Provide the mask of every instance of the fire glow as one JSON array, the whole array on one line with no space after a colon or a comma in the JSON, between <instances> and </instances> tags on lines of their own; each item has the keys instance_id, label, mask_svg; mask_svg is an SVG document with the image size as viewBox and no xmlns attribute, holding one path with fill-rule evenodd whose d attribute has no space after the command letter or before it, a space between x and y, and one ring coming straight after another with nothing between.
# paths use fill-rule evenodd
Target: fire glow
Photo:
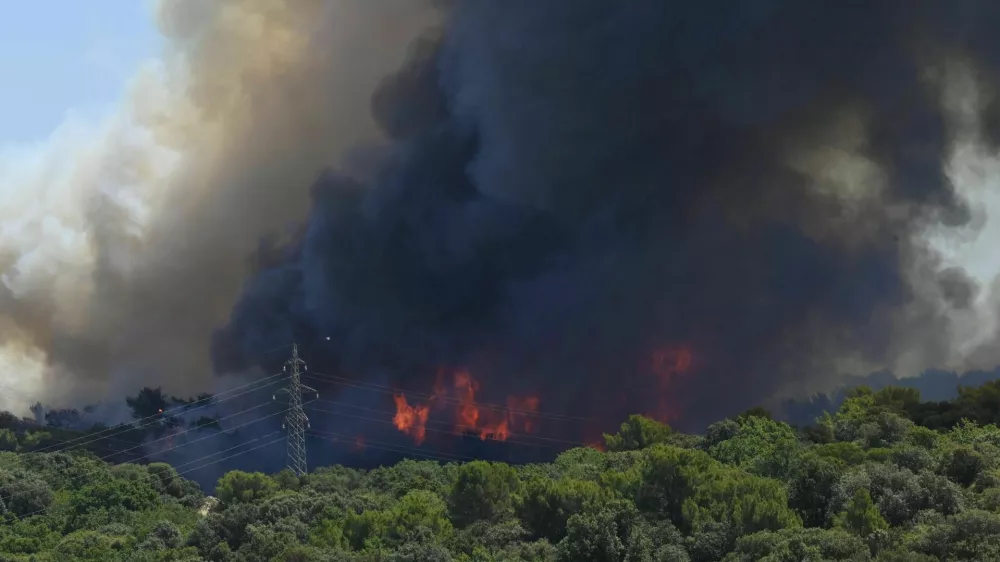
<instances>
[{"instance_id":1,"label":"fire glow","mask_svg":"<svg viewBox=\"0 0 1000 562\"><path fill-rule=\"evenodd\" d=\"M413 438L418 445L424 441L431 409L440 410L454 406L454 432L477 434L482 440L506 441L514 432L531 433L536 430L539 399L534 396L508 396L505 407L478 403L475 397L481 386L466 369L453 372L453 382L450 388L444 383L445 375L443 371L439 372L436 384L427 404L410 404L404 394L399 393L394 396L396 411L393 422L397 429Z\"/></svg>"},{"instance_id":2,"label":"fire glow","mask_svg":"<svg viewBox=\"0 0 1000 562\"><path fill-rule=\"evenodd\" d=\"M675 421L683 414L681 403L676 396L678 380L691 371L693 363L693 353L687 345L670 345L656 349L653 353L650 368L657 385L658 406L656 411L648 416L664 423Z\"/></svg>"}]
</instances>

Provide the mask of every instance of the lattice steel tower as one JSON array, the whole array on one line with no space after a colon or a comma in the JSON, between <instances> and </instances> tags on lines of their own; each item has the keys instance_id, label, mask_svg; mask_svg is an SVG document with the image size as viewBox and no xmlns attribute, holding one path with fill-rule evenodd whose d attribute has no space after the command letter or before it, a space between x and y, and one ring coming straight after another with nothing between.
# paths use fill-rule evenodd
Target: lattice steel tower
<instances>
[{"instance_id":1,"label":"lattice steel tower","mask_svg":"<svg viewBox=\"0 0 1000 562\"><path fill-rule=\"evenodd\" d=\"M293 355L285 364L283 370L290 373L289 386L281 389L277 393L285 393L289 395L289 405L282 428L288 430L287 447L287 467L299 476L307 474L307 458L305 440L305 432L309 425L309 421L303 409L302 396L303 392L307 391L315 393L318 399L318 391L302 383L300 377L301 373L300 369L307 370L307 364L298 355L297 344L293 344ZM277 394L272 397L277 400Z\"/></svg>"}]
</instances>

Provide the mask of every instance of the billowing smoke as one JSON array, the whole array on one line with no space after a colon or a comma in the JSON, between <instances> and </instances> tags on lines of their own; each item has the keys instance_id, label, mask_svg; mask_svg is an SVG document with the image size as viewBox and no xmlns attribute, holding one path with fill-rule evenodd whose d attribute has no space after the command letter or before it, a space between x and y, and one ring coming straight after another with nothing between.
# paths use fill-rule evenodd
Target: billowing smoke
<instances>
[{"instance_id":1,"label":"billowing smoke","mask_svg":"<svg viewBox=\"0 0 1000 562\"><path fill-rule=\"evenodd\" d=\"M637 410L696 425L778 394L830 385L841 375L888 368L897 373L996 366L996 261L988 249L997 207L995 52L989 50L1000 11L992 2L722 2L551 0L543 2L370 0L213 2L163 1L158 16L170 46L163 61L139 78L123 114L94 137L68 132L49 158L18 169L0 233L4 286L0 323L11 373L35 364L38 375L21 392L125 394L142 385L163 384L174 394L210 389L209 367L224 375L275 367L284 357L264 352L298 340L316 371L431 393L439 371L468 370L480 382L482 397L501 403L507 394L538 396L543 412L571 412L614 422Z\"/></svg>"},{"instance_id":2,"label":"billowing smoke","mask_svg":"<svg viewBox=\"0 0 1000 562\"><path fill-rule=\"evenodd\" d=\"M408 45L440 17L422 3L408 0L331 2L319 0L222 2L195 0L162 0L155 13L167 45L162 58L149 62L134 80L119 112L105 123L66 122L43 146L0 153L0 407L24 412L33 401L73 404L109 397L117 401L145 385L165 385L165 390L184 395L214 389L209 346L212 331L225 321L248 270L247 258L264 235L282 236L307 215L309 186L323 167L339 163L347 152L381 136L368 114L368 97L381 78L402 63Z\"/></svg>"},{"instance_id":3,"label":"billowing smoke","mask_svg":"<svg viewBox=\"0 0 1000 562\"><path fill-rule=\"evenodd\" d=\"M618 419L627 412L648 411L698 424L786 391L828 385L842 374L885 368L912 374L931 367L962 369L996 361L992 279L998 266L990 256L962 256L991 224L983 198L994 180L964 169L990 160L996 149L988 140L994 53L988 51L990 22L1000 22L993 3L768 2L764 3L560 0L545 2L454 2L441 36L412 48L408 65L384 81L371 99L376 120L393 140L375 177L330 171L313 186L310 216L296 241L265 247L227 326L216 335L213 357L221 373L271 361L258 351L292 340L315 342L313 363L338 376L385 377L400 388L430 390L440 369L470 369L497 403L508 393L541 396L541 408Z\"/></svg>"}]
</instances>

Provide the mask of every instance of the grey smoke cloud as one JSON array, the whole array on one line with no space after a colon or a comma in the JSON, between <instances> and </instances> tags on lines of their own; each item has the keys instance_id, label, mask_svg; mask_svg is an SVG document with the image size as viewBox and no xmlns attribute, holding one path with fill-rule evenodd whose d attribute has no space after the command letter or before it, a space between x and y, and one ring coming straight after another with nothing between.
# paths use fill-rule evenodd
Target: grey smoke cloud
<instances>
[{"instance_id":1,"label":"grey smoke cloud","mask_svg":"<svg viewBox=\"0 0 1000 562\"><path fill-rule=\"evenodd\" d=\"M455 2L438 46L421 50L374 95L377 120L396 142L379 175L369 180L331 172L314 185L312 209L301 238L269 249L214 346L216 365L222 373L270 361L257 352L295 336L301 341L332 333L334 343L312 360L358 377L386 370L402 388L430 388L438 365L468 365L499 402L505 392L536 392L549 410L575 409L616 420L626 413L663 408L661 392L688 422L706 421L781 392L830 384L842 373L886 368L913 374L930 367L966 368L988 339L971 345L964 328L985 326L995 314L972 296L987 293L938 237L962 233L973 240L984 227L981 202L956 186L954 166L963 143L995 149L973 133L985 113L965 107L973 93L988 91L993 75L984 22L998 17L993 5L973 1L950 7L934 2L872 5L866 2L635 2L566 1L538 3ZM650 356L663 345L685 345L694 352L693 371L662 388L649 367ZM967 90L952 91L948 72L974 67L977 78Z\"/></svg>"},{"instance_id":2,"label":"grey smoke cloud","mask_svg":"<svg viewBox=\"0 0 1000 562\"><path fill-rule=\"evenodd\" d=\"M662 408L661 393L694 424L791 389L823 386L840 374L887 367L898 373L994 366L996 306L991 283L1000 266L977 248L993 226L990 197L995 79L998 57L989 40L1000 15L992 3L769 2L765 3L562 0L523 2L310 1L161 1L157 15L169 47L164 58L138 76L121 114L95 132L66 127L36 163L0 164L0 178L19 187L2 195L0 323L5 371L32 374L2 379L24 393L70 402L130 393L140 386L161 384L174 394L212 389L211 372L240 373L281 360L260 353L296 338L305 344L317 369L428 390L440 366L468 366L497 402L508 392L540 394L543 409L589 413L617 422L624 413ZM690 346L694 369L663 388L648 363L656 348Z\"/></svg>"},{"instance_id":3,"label":"grey smoke cloud","mask_svg":"<svg viewBox=\"0 0 1000 562\"><path fill-rule=\"evenodd\" d=\"M406 0L325 2L316 0L228 2L165 0L157 5L156 17L166 40L166 52L137 75L117 116L98 125L68 122L40 149L1 156L3 232L0 238L0 339L3 343L4 384L43 401L72 403L129 393L149 383L180 394L213 387L208 348L212 331L226 319L247 271L247 257L265 235L280 235L307 215L309 185L323 167L339 163L348 150L381 137L368 112L370 93L383 76L401 63L411 41L434 23L438 15L421 3ZM0 407L25 409L6 394Z\"/></svg>"}]
</instances>

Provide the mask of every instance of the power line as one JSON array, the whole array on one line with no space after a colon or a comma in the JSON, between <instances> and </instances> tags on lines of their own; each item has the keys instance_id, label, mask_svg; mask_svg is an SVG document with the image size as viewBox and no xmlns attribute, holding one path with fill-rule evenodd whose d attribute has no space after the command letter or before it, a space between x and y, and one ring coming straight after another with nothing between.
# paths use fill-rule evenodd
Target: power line
<instances>
[{"instance_id":1,"label":"power line","mask_svg":"<svg viewBox=\"0 0 1000 562\"><path fill-rule=\"evenodd\" d=\"M443 396L438 396L410 390L351 379L335 375L320 373L313 370L311 373L338 380L347 386L351 386L351 384L360 384L383 389L382 391L389 392L396 394L402 392L407 395L427 399L435 398L445 401L461 403L461 400L456 399ZM477 406L483 409L502 411L506 411L539 417L547 417L553 419L584 421L590 422L595 421L590 418L565 414L549 413L542 413L534 411L514 409L504 405L485 403L477 403Z\"/></svg>"},{"instance_id":2,"label":"power line","mask_svg":"<svg viewBox=\"0 0 1000 562\"><path fill-rule=\"evenodd\" d=\"M509 436L548 441L556 443L578 446L585 444L582 442L526 433L507 432ZM318 399L313 401L338 406L363 410L394 417L397 413L378 409L324 399ZM469 430L480 430L483 429L475 426L461 424L450 424L435 420L427 420L425 424L432 424L440 426L446 426ZM377 421L381 423L395 423L387 420L374 420L350 414L340 413L327 411L327 412L365 420ZM534 445L529 443L521 443L517 441L504 440L512 443ZM454 431L451 433L461 436L465 436L467 434Z\"/></svg>"},{"instance_id":3,"label":"power line","mask_svg":"<svg viewBox=\"0 0 1000 562\"><path fill-rule=\"evenodd\" d=\"M392 420L379 419L340 412L319 408L312 406L310 410L357 419L391 425L395 425ZM546 445L541 443L534 443L509 439L502 440L494 438L488 437L482 440L507 443L532 447L546 447ZM425 427L425 431L468 438L469 434L452 430L444 430ZM583 447L584 443L574 442L569 442L567 443ZM325 402L325 400L317 400L317 402Z\"/></svg>"},{"instance_id":4,"label":"power line","mask_svg":"<svg viewBox=\"0 0 1000 562\"><path fill-rule=\"evenodd\" d=\"M283 436L263 444L229 456L214 460L184 471L176 471L177 468L183 467L203 460L244 446L268 438L281 432L275 431L260 437L255 438L234 447L221 451L209 454L173 467L178 477L185 475L200 469L253 451L272 444L284 439ZM51 508L44 508L44 509L33 511L20 516L21 519L40 514L49 510ZM159 477L157 475L147 473L143 477L150 481ZM102 471L103 469L89 472L81 476L92 475ZM122 465L110 465L109 468L116 466Z\"/></svg>"},{"instance_id":5,"label":"power line","mask_svg":"<svg viewBox=\"0 0 1000 562\"><path fill-rule=\"evenodd\" d=\"M302 384L300 376L300 366L304 370L308 369L307 364L299 357L297 344L293 344L293 355L285 364L283 370L289 373L289 387L279 389L278 393L283 392L289 396L289 405L283 427L288 431L287 454L287 467L294 473L299 476L307 474L307 454L305 442L305 431L309 425L309 421L303 409L302 394L306 390L315 393L318 399L319 394L316 390L306 385ZM272 398L277 399L276 395Z\"/></svg>"},{"instance_id":6,"label":"power line","mask_svg":"<svg viewBox=\"0 0 1000 562\"><path fill-rule=\"evenodd\" d=\"M30 432L33 433L46 433L53 437L53 443L47 447L57 446L75 441L88 436L85 431L73 429L56 425L42 425L35 423L23 422L25 427L14 430L17 433L22 433L26 435ZM121 443L130 445L136 443L133 440L121 439L111 436L100 437L100 441ZM60 439L55 439L54 434L68 433L77 437L67 437ZM44 452L40 450L31 452Z\"/></svg>"},{"instance_id":7,"label":"power line","mask_svg":"<svg viewBox=\"0 0 1000 562\"><path fill-rule=\"evenodd\" d=\"M452 462L462 460L470 461L476 459L472 457L438 451L430 453L411 447L377 441L370 441L366 438L364 441L364 447L424 457L430 459L447 461ZM319 438L330 437L333 442L340 442L339 439L352 439L350 435L319 431L311 428L306 434L312 437Z\"/></svg>"},{"instance_id":8,"label":"power line","mask_svg":"<svg viewBox=\"0 0 1000 562\"><path fill-rule=\"evenodd\" d=\"M87 439L91 440L54 452L61 452L71 448L81 446L110 437L139 429L143 427L142 423L149 420L165 417L178 410L189 413L236 398L255 391L260 390L277 382L276 380L263 385L259 384L282 375L284 373L278 373L258 380L236 387L213 396L204 398L187 405L181 406L139 419L123 428L119 426L108 428L92 434L87 434L78 438L67 441L61 444L68 444ZM218 401L218 397L255 385L261 386L231 396ZM43 448L34 452L50 452L55 445ZM193 408L189 407L200 402L208 403Z\"/></svg>"},{"instance_id":9,"label":"power line","mask_svg":"<svg viewBox=\"0 0 1000 562\"><path fill-rule=\"evenodd\" d=\"M285 344L266 350L260 352L260 354L266 354L286 349L297 345L293 342L294 343L289 343Z\"/></svg>"},{"instance_id":10,"label":"power line","mask_svg":"<svg viewBox=\"0 0 1000 562\"><path fill-rule=\"evenodd\" d=\"M104 461L116 455L128 452L156 443L170 439L192 432L199 428L190 428L183 431L173 434L168 435L146 443L142 443L130 448L119 451L113 454L97 458L101 461ZM220 433L215 433L208 436L167 448L132 460L137 460L178 448L187 444L213 437ZM270 403L266 402L219 419L218 421L232 418L263 407ZM230 429L230 431L235 430L260 420L276 416L283 412L276 413L253 421L242 424Z\"/></svg>"},{"instance_id":11,"label":"power line","mask_svg":"<svg viewBox=\"0 0 1000 562\"><path fill-rule=\"evenodd\" d=\"M111 466L120 466L120 464L128 464L134 461L146 459L154 455L165 453L194 443L222 435L219 433L213 433L212 435L208 435L179 444L132 459L127 463L121 463L118 465L111 464ZM246 422L240 424L230 429L230 431L234 431L243 427L283 414L284 410ZM75 485L81 478L85 478L103 472L105 468L101 468L82 473L68 479L70 483ZM235 416L270 404L269 401L237 414L232 414ZM106 462L108 458L115 455L109 455L96 460ZM217 453L214 453L201 458L207 458ZM177 435L182 435L187 432L182 432ZM174 437L172 434L167 437ZM252 442L256 440L252 439L249 441ZM161 439L156 440L161 441L166 438ZM153 441L150 444L157 442Z\"/></svg>"},{"instance_id":12,"label":"power line","mask_svg":"<svg viewBox=\"0 0 1000 562\"><path fill-rule=\"evenodd\" d=\"M220 462L231 459L278 442L286 438L282 436L268 442L233 455L230 455L221 459L200 465L191 469L177 473L180 475L188 474L205 467ZM275 432L268 435L273 435L279 432ZM254 439L249 442L255 441Z\"/></svg>"},{"instance_id":13,"label":"power line","mask_svg":"<svg viewBox=\"0 0 1000 562\"><path fill-rule=\"evenodd\" d=\"M458 404L464 404L463 400L450 397L430 394L374 383L366 382L339 376L321 373L311 369L310 375L319 380L356 388L396 395L400 394L429 400L433 399ZM513 408L503 405L481 402L476 402L477 408L501 412L509 412L541 418L546 418L563 421L595 421L590 418L568 415Z\"/></svg>"},{"instance_id":14,"label":"power line","mask_svg":"<svg viewBox=\"0 0 1000 562\"><path fill-rule=\"evenodd\" d=\"M114 449L107 447L96 446L92 449L88 449L87 452L93 453L96 458L97 453L110 453L112 457L115 453ZM14 452L20 454L32 454L36 452L35 450L25 448L21 448L21 442L18 440L18 449L10 452ZM25 438L28 434L28 432L23 432L15 431L14 433L17 438Z\"/></svg>"}]
</instances>

